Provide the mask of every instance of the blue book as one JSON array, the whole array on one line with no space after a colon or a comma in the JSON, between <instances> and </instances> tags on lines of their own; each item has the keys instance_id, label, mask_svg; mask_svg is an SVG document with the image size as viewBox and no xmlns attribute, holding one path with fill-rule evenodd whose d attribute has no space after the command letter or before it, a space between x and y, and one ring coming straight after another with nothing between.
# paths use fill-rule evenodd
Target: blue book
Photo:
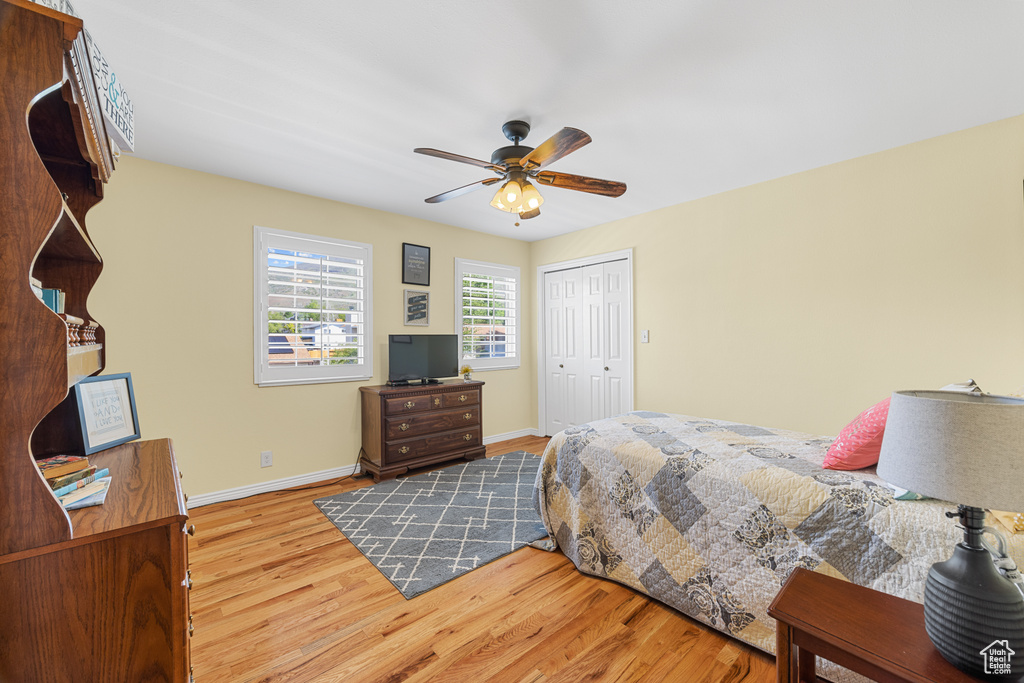
<instances>
[{"instance_id":1,"label":"blue book","mask_svg":"<svg viewBox=\"0 0 1024 683\"><path fill-rule=\"evenodd\" d=\"M60 497L66 495L95 481L109 475L109 471L106 467L91 475L80 480L54 490L53 492L55 496Z\"/></svg>"},{"instance_id":2,"label":"blue book","mask_svg":"<svg viewBox=\"0 0 1024 683\"><path fill-rule=\"evenodd\" d=\"M74 493L67 495L61 502L62 506L67 510L72 510L84 507L103 504L111 481L109 476L102 479L99 479L81 490L83 492L93 487L99 489L80 498L76 498Z\"/></svg>"},{"instance_id":3,"label":"blue book","mask_svg":"<svg viewBox=\"0 0 1024 683\"><path fill-rule=\"evenodd\" d=\"M45 305L53 311L53 312L58 313L60 304L59 299L60 289L42 288L42 299Z\"/></svg>"}]
</instances>

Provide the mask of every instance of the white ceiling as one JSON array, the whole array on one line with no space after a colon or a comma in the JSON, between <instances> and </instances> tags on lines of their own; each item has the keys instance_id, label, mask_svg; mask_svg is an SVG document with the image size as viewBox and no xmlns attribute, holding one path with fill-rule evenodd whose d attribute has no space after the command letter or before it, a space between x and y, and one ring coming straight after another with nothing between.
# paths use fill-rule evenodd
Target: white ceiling
<instances>
[{"instance_id":1,"label":"white ceiling","mask_svg":"<svg viewBox=\"0 0 1024 683\"><path fill-rule=\"evenodd\" d=\"M1024 113L1024 0L519 0L381 0L368 2L247 0L73 0L77 10L135 103L137 157L472 229L532 241ZM618 199L540 186L546 200L540 217L514 225L514 217L488 206L494 187L430 206L422 199L493 175L484 169L412 153L422 145L488 161L494 148L509 144L500 131L502 123L516 117L534 126L525 144L535 146L565 125L590 133L593 143L551 165L552 170L623 181L630 189Z\"/></svg>"}]
</instances>

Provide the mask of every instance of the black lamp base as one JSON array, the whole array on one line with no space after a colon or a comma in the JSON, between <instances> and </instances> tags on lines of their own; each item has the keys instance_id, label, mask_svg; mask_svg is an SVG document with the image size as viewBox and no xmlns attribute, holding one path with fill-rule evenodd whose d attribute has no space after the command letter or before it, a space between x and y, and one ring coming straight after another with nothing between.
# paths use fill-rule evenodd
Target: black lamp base
<instances>
[{"instance_id":1,"label":"black lamp base","mask_svg":"<svg viewBox=\"0 0 1024 683\"><path fill-rule=\"evenodd\" d=\"M1017 681L1024 677L1024 595L995 568L991 554L979 544L984 512L975 508L967 510L979 512L978 519L967 519L975 516L961 509L961 520L965 525L965 542L957 545L950 560L932 565L927 578L924 599L925 623L927 634L943 657L959 669L988 681Z\"/></svg>"}]
</instances>

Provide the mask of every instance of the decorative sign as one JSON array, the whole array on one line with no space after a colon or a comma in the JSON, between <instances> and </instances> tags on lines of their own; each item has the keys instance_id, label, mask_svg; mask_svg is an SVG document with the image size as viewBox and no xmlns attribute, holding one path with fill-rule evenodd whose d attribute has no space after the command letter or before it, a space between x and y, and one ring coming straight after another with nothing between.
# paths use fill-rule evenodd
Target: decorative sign
<instances>
[{"instance_id":1,"label":"decorative sign","mask_svg":"<svg viewBox=\"0 0 1024 683\"><path fill-rule=\"evenodd\" d=\"M109 125L107 130L115 143L121 150L134 151L134 111L132 102L117 76L103 56L88 31L85 31L86 41L95 82L103 114Z\"/></svg>"},{"instance_id":2,"label":"decorative sign","mask_svg":"<svg viewBox=\"0 0 1024 683\"><path fill-rule=\"evenodd\" d=\"M85 454L89 455L97 451L140 438L139 428L130 373L85 378L74 386Z\"/></svg>"},{"instance_id":3,"label":"decorative sign","mask_svg":"<svg viewBox=\"0 0 1024 683\"><path fill-rule=\"evenodd\" d=\"M69 0L31 0L35 3L75 17L80 17L74 9Z\"/></svg>"},{"instance_id":4,"label":"decorative sign","mask_svg":"<svg viewBox=\"0 0 1024 683\"><path fill-rule=\"evenodd\" d=\"M402 283L426 286L430 286L430 247L422 246L403 242L402 249Z\"/></svg>"},{"instance_id":5,"label":"decorative sign","mask_svg":"<svg viewBox=\"0 0 1024 683\"><path fill-rule=\"evenodd\" d=\"M404 325L429 326L429 291L414 290L404 289L405 310L404 315L405 320Z\"/></svg>"}]
</instances>

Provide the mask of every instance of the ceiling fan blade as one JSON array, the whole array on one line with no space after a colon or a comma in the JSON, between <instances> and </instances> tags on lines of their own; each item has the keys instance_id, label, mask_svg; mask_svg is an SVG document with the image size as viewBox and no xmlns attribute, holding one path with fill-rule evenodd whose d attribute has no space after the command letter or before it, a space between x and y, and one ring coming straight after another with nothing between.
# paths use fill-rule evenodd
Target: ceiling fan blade
<instances>
[{"instance_id":1,"label":"ceiling fan blade","mask_svg":"<svg viewBox=\"0 0 1024 683\"><path fill-rule=\"evenodd\" d=\"M425 200L426 203L437 203L470 193L483 187L494 184L502 180L499 176L498 178L490 178L475 182L434 196L430 197Z\"/></svg>"},{"instance_id":2,"label":"ceiling fan blade","mask_svg":"<svg viewBox=\"0 0 1024 683\"><path fill-rule=\"evenodd\" d=\"M621 196L627 188L625 183L571 174L547 171L543 171L535 174L535 179L543 185L557 187L613 197Z\"/></svg>"},{"instance_id":3,"label":"ceiling fan blade","mask_svg":"<svg viewBox=\"0 0 1024 683\"><path fill-rule=\"evenodd\" d=\"M520 160L520 165L527 170L537 170L579 149L592 141L591 137L583 131L569 127L565 127L537 147Z\"/></svg>"},{"instance_id":4,"label":"ceiling fan blade","mask_svg":"<svg viewBox=\"0 0 1024 683\"><path fill-rule=\"evenodd\" d=\"M507 168L489 162L431 148L417 148L412 151L417 153L468 164L491 170L498 173L504 173Z\"/></svg>"}]
</instances>

